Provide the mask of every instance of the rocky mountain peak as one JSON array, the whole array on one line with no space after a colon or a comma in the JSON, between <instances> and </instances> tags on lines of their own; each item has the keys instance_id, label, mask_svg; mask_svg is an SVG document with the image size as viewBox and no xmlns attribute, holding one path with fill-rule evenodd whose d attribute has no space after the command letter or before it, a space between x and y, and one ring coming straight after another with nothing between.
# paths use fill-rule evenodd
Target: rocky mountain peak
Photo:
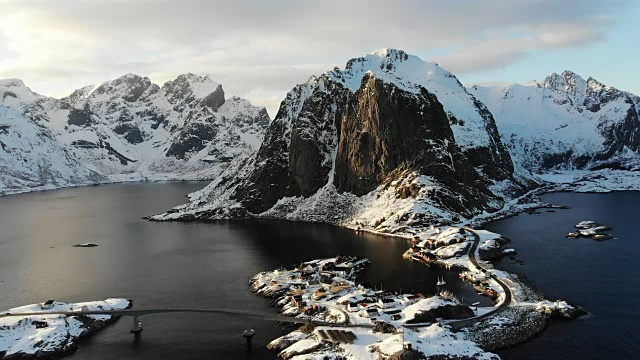
<instances>
[{"instance_id":1,"label":"rocky mountain peak","mask_svg":"<svg viewBox=\"0 0 640 360\"><path fill-rule=\"evenodd\" d=\"M565 70L560 74L554 73L547 77L543 83L543 87L548 89L565 93L575 99L584 97L586 90L586 82L583 78L571 71Z\"/></svg>"},{"instance_id":2,"label":"rocky mountain peak","mask_svg":"<svg viewBox=\"0 0 640 360\"><path fill-rule=\"evenodd\" d=\"M21 79L13 78L10 78L6 79L0 79L0 87L4 87L8 88L15 87L22 87L26 88L25 84L24 83Z\"/></svg>"},{"instance_id":3,"label":"rocky mountain peak","mask_svg":"<svg viewBox=\"0 0 640 360\"><path fill-rule=\"evenodd\" d=\"M22 80L15 78L11 78L7 79L0 79L0 104L8 106L18 105L32 102L41 98L42 96L34 92L24 84Z\"/></svg>"},{"instance_id":4,"label":"rocky mountain peak","mask_svg":"<svg viewBox=\"0 0 640 360\"><path fill-rule=\"evenodd\" d=\"M502 144L492 115L483 104L470 94L453 74L443 69L435 63L424 61L418 57L397 49L383 49L348 61L344 71L330 71L325 74L328 78L341 84L355 93L360 88L362 79L368 72L386 83L393 84L399 89L416 94L421 94L423 88L436 95L438 100L448 112L456 143L469 155L474 163L481 169L481 163L489 161L503 164L504 171L494 174L486 174L491 177L505 179L512 171L512 163L506 150Z\"/></svg>"},{"instance_id":5,"label":"rocky mountain peak","mask_svg":"<svg viewBox=\"0 0 640 360\"><path fill-rule=\"evenodd\" d=\"M107 81L101 84L87 95L90 97L98 99L104 98L104 100L115 97L120 98L127 102L135 102L147 95L158 92L158 86L152 83L148 77L143 77L135 74L129 73L113 80Z\"/></svg>"},{"instance_id":6,"label":"rocky mountain peak","mask_svg":"<svg viewBox=\"0 0 640 360\"><path fill-rule=\"evenodd\" d=\"M170 103L179 106L201 100L203 105L215 110L224 104L225 100L222 85L214 81L208 76L201 76L191 73L187 73L178 76L175 80L166 82L162 87L165 96Z\"/></svg>"},{"instance_id":7,"label":"rocky mountain peak","mask_svg":"<svg viewBox=\"0 0 640 360\"><path fill-rule=\"evenodd\" d=\"M346 63L345 71L356 70L359 63L378 63L380 70L388 72L393 72L398 64L409 59L409 55L405 51L389 48L378 50L371 53L364 57L351 59ZM416 58L413 55L412 58Z\"/></svg>"}]
</instances>

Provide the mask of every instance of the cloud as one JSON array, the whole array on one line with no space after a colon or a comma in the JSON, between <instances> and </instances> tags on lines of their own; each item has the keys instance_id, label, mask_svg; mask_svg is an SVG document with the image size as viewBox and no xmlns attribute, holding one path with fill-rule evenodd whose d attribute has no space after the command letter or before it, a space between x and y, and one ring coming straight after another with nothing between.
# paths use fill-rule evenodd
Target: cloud
<instances>
[{"instance_id":1,"label":"cloud","mask_svg":"<svg viewBox=\"0 0 640 360\"><path fill-rule=\"evenodd\" d=\"M249 1L161 0L118 0L0 1L0 77L21 77L37 91L59 95L74 83L76 88L132 72L151 77L155 82L162 82L186 72L211 75L227 89L227 93L250 97L255 101L268 106L271 114L275 115L274 97L283 97L287 90L314 74L345 64L348 59L384 47L400 48L412 53L426 53L447 50L447 54L430 59L455 72L476 72L509 65L529 56L532 52L585 46L606 39L605 32L612 22L614 12L626 5L624 1L590 0L460 0L336 1L309 2L296 0Z\"/></svg>"}]
</instances>

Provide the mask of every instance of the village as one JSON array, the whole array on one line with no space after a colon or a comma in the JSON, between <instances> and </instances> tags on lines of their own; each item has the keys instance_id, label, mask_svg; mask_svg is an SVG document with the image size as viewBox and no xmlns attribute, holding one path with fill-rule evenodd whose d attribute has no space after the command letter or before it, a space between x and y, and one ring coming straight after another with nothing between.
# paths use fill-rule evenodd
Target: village
<instances>
[{"instance_id":1,"label":"village","mask_svg":"<svg viewBox=\"0 0 640 360\"><path fill-rule=\"evenodd\" d=\"M381 321L398 326L406 324L416 323L415 316L418 312L428 311L444 305L461 305L460 301L447 289L445 279L437 279L437 294L406 293L401 294L367 288L356 284L356 274L369 263L369 259L352 256L338 256L334 258L313 260L301 263L292 270L280 269L255 275L250 281L252 291L260 295L276 299L273 303L280 308L283 315L310 319L330 323L361 325L371 325ZM469 282L477 293L489 297L496 307L504 297L504 291L494 278L493 271L475 265L468 255L473 239L473 234L464 228L450 227L443 230L433 228L429 236L420 236L425 240L420 240L405 252L404 257L410 260L421 262L428 266L441 266L450 270L465 270L458 274L462 280ZM492 308L480 308L476 306L466 317L471 317L488 312ZM482 234L486 244L495 242L497 234ZM481 244L479 252L482 259ZM507 254L513 250L505 249Z\"/></svg>"},{"instance_id":2,"label":"village","mask_svg":"<svg viewBox=\"0 0 640 360\"><path fill-rule=\"evenodd\" d=\"M421 329L431 329L420 336L438 334L437 338L444 342L453 334L443 325L452 321L472 318L487 313L491 308L471 307L460 303L451 292L446 290L445 283L438 287L439 294L405 293L401 294L382 290L368 288L356 283L356 275L369 263L369 259L350 256L338 256L334 258L313 260L302 263L290 270L282 269L256 274L250 281L252 291L263 296L274 298L274 305L280 308L282 315L296 317L313 323L273 341L268 348L279 352L280 358L293 358L297 355L320 351L325 355L335 351L359 352L371 355L392 353L412 344L398 339L420 333ZM382 346L382 342L389 342L390 346ZM468 272L470 282L473 274Z\"/></svg>"},{"instance_id":3,"label":"village","mask_svg":"<svg viewBox=\"0 0 640 360\"><path fill-rule=\"evenodd\" d=\"M424 354L441 355L454 353L471 358L495 359L495 355L484 351L471 340L496 339L506 332L518 342L545 327L547 317L574 318L581 315L581 311L561 301L546 301L507 273L494 268L488 260L515 254L515 250L505 247L509 239L488 231L450 226L439 228L433 227L410 238L411 246L402 256L406 259L420 262L430 267L437 266L456 271L460 279L469 283L477 293L490 298L494 306L482 307L476 302L469 305L459 300L448 288L444 278L438 278L435 293L399 293L366 287L356 282L356 275L369 263L369 259L352 256L340 256L303 262L291 269L280 269L256 274L250 281L251 289L256 294L274 299L273 304L280 309L281 315L296 317L306 324L299 329L273 340L267 347L284 359L302 359L314 353L324 358L360 358L385 359L402 352L418 350ZM514 310L503 311L520 302L522 311L539 314L539 325L531 329L517 325L518 321L507 319ZM508 314L501 318L498 313Z\"/></svg>"}]
</instances>

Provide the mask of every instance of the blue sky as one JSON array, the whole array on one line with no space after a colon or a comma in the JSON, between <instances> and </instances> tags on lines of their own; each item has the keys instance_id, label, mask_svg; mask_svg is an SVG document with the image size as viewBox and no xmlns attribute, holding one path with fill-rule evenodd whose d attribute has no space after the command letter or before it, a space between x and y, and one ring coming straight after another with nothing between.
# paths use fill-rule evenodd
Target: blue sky
<instances>
[{"instance_id":1,"label":"blue sky","mask_svg":"<svg viewBox=\"0 0 640 360\"><path fill-rule=\"evenodd\" d=\"M570 70L584 77L591 76L603 83L640 95L640 49L638 45L640 37L640 29L638 21L640 17L640 1L635 1L620 9L613 14L612 25L604 31L607 39L575 48L557 49L533 52L530 56L522 60L501 68L457 75L464 84L497 81L495 80L520 83L532 80L542 81L546 75L555 72L559 73L564 70Z\"/></svg>"},{"instance_id":2,"label":"blue sky","mask_svg":"<svg viewBox=\"0 0 640 360\"><path fill-rule=\"evenodd\" d=\"M281 100L292 87L336 66L343 67L349 59L386 47L397 48L437 63L457 76L465 84L499 81L512 82L541 81L549 74L569 69L585 77L591 76L606 84L639 94L637 20L640 16L640 0L333 0L313 1L287 0L64 0L0 0L0 78L20 78L35 91L46 95L62 97L83 86L96 84L130 73L146 76L159 85L187 72L210 76L222 84L227 95L239 95L267 108L273 117Z\"/></svg>"}]
</instances>

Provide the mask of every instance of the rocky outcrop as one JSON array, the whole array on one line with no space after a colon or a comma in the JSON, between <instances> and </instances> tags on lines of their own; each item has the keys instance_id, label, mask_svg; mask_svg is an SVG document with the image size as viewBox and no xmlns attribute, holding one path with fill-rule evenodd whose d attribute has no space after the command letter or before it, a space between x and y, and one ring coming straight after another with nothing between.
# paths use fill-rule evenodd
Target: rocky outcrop
<instances>
[{"instance_id":1,"label":"rocky outcrop","mask_svg":"<svg viewBox=\"0 0 640 360\"><path fill-rule=\"evenodd\" d=\"M24 316L4 317L0 320L0 359L56 359L72 354L78 350L78 342L82 339L89 337L109 325L117 321L120 316L101 316L79 315L75 316L59 315L36 315ZM3 313L32 313L47 312L117 310L132 308L132 301L123 299L108 299L103 301L72 304L50 300L46 304L34 304L3 311Z\"/></svg>"},{"instance_id":2,"label":"rocky outcrop","mask_svg":"<svg viewBox=\"0 0 640 360\"><path fill-rule=\"evenodd\" d=\"M398 331L395 326L389 323L382 321L376 321L373 328L373 332L377 332L387 334L396 334L399 332Z\"/></svg>"},{"instance_id":3,"label":"rocky outcrop","mask_svg":"<svg viewBox=\"0 0 640 360\"><path fill-rule=\"evenodd\" d=\"M478 248L478 253L481 260L491 260L499 258L507 254L502 250L502 246L511 241L507 238L503 237L499 237L499 238L487 240L482 244ZM514 251L509 253L514 253Z\"/></svg>"},{"instance_id":4,"label":"rocky outcrop","mask_svg":"<svg viewBox=\"0 0 640 360\"><path fill-rule=\"evenodd\" d=\"M427 311L423 311L415 315L414 318L406 321L408 324L429 323L436 323L438 318L447 320L452 319L465 319L475 316L474 312L468 306L459 304L457 305L444 305Z\"/></svg>"}]
</instances>

